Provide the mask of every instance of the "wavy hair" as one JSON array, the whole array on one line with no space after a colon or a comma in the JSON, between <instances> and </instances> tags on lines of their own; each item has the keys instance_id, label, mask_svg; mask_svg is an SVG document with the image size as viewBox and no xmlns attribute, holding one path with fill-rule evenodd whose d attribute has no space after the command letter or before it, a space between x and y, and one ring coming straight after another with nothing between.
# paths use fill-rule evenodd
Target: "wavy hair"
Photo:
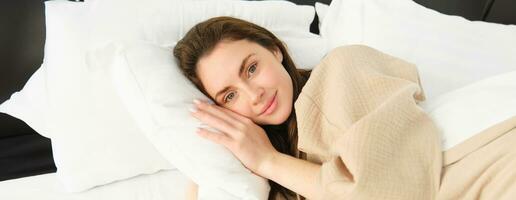
<instances>
[{"instance_id":1,"label":"wavy hair","mask_svg":"<svg viewBox=\"0 0 516 200\"><path fill-rule=\"evenodd\" d=\"M215 102L216 102L207 92L196 73L197 65L200 58L209 54L220 41L236 41L244 39L249 41L254 42L272 52L279 49L283 55L283 59L282 64L290 76L293 84L293 93L292 112L284 123L277 125L261 125L275 149L280 152L303 159L305 155L297 149L297 139L298 141L296 116L294 110L294 103L299 95L303 87L310 75L311 70L297 69L292 59L289 55L285 44L281 41L272 33L266 29L253 23L237 18L225 16L215 17L199 23L190 29L182 39L178 41L173 51L174 56L178 60L179 66L183 74L203 93ZM269 180L271 188L269 199L283 198L288 199L297 195L292 191L278 184L273 181Z\"/></svg>"}]
</instances>

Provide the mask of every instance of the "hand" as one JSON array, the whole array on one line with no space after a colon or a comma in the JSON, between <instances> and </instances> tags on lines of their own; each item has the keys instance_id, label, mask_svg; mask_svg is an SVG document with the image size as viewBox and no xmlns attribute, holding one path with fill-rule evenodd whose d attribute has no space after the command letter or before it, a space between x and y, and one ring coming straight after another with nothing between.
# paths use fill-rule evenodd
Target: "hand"
<instances>
[{"instance_id":1,"label":"hand","mask_svg":"<svg viewBox=\"0 0 516 200\"><path fill-rule=\"evenodd\" d=\"M192 110L192 115L202 122L219 131L220 132L214 132L200 127L197 132L200 136L222 145L231 151L242 163L245 166L252 171L257 174L261 166L272 159L277 152L270 142L264 130L248 118L223 107L196 100L194 100L197 109Z\"/></svg>"}]
</instances>

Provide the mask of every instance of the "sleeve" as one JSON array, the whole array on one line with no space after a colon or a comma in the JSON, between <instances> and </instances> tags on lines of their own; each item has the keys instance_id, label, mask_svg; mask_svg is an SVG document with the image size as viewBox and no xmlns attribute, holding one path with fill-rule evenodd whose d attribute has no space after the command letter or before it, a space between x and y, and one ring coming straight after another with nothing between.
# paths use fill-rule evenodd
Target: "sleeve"
<instances>
[{"instance_id":1,"label":"sleeve","mask_svg":"<svg viewBox=\"0 0 516 200\"><path fill-rule=\"evenodd\" d=\"M335 48L329 53L314 70L312 74L295 103L295 107L298 124L298 147L301 151L322 157L323 162L318 176L318 180L326 199L426 199L432 196L436 190L440 171L440 150L437 129L416 103L425 99L416 67L412 64L365 46L354 45Z\"/></svg>"}]
</instances>

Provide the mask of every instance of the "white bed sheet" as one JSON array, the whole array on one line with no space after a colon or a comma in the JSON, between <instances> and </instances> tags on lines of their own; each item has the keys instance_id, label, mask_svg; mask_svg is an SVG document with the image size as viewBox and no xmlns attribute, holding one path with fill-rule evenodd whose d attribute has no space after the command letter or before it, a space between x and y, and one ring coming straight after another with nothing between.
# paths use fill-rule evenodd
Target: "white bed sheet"
<instances>
[{"instance_id":1,"label":"white bed sheet","mask_svg":"<svg viewBox=\"0 0 516 200\"><path fill-rule=\"evenodd\" d=\"M185 199L185 192L188 181L187 177L177 170L165 170L153 174L143 175L101 186L92 189L81 193L67 193L57 178L56 173L52 173L26 177L22 178L9 180L0 182L0 199L5 200L30 200L34 199L41 200L172 200Z\"/></svg>"},{"instance_id":2,"label":"white bed sheet","mask_svg":"<svg viewBox=\"0 0 516 200\"><path fill-rule=\"evenodd\" d=\"M516 71L512 71L493 76L491 76L458 89L444 94L436 98L421 102L420 105L429 115L434 121L441 132L443 152L467 140L477 134L497 124L516 116Z\"/></svg>"}]
</instances>

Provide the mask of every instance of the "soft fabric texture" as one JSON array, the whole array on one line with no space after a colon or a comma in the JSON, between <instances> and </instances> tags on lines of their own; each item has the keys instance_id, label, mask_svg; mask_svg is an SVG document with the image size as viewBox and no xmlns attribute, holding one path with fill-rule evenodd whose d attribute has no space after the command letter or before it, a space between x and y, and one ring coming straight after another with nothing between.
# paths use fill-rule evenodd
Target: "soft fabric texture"
<instances>
[{"instance_id":1,"label":"soft fabric texture","mask_svg":"<svg viewBox=\"0 0 516 200\"><path fill-rule=\"evenodd\" d=\"M425 89L427 99L431 100L446 92L454 90L487 77L511 71L516 70L516 26L466 20L462 17L446 15L422 6L411 0L333 0L330 5L321 25L320 34L328 43L328 50L342 45L357 44L363 44L408 61L417 65L420 72L421 82Z\"/></svg>"},{"instance_id":2,"label":"soft fabric texture","mask_svg":"<svg viewBox=\"0 0 516 200\"><path fill-rule=\"evenodd\" d=\"M170 169L174 168L141 133L135 122L121 104L113 92L107 78L88 72L84 64L83 48L87 29L85 25L87 9L87 3L63 1L46 1L45 5L46 33L45 52L43 64L32 76L21 91L17 92L7 101L0 106L0 110L22 120L32 127L40 134L51 139L54 161L57 168L57 175L67 192L73 192L82 191L97 186L128 178L136 175L153 173L163 169Z\"/></svg>"},{"instance_id":3,"label":"soft fabric texture","mask_svg":"<svg viewBox=\"0 0 516 200\"><path fill-rule=\"evenodd\" d=\"M509 118L516 115L516 71L514 71L487 78L451 92L446 93L431 101L423 101L420 105L436 123L442 134L442 142L443 150L448 150L458 144L470 138L484 130Z\"/></svg>"},{"instance_id":4,"label":"soft fabric texture","mask_svg":"<svg viewBox=\"0 0 516 200\"><path fill-rule=\"evenodd\" d=\"M47 89L49 118L47 119L58 177L62 182L65 189L70 192L77 192L138 175L154 173L160 170L174 168L155 148L146 138L122 104L110 84L108 76L90 71L85 64L84 50L86 34L88 27L85 27L87 7L75 2L61 2L47 1L46 6L46 38L44 62L46 66Z\"/></svg>"},{"instance_id":5,"label":"soft fabric texture","mask_svg":"<svg viewBox=\"0 0 516 200\"><path fill-rule=\"evenodd\" d=\"M69 193L64 190L62 184L58 178L56 173L50 173L4 181L0 181L0 199L5 200L186 200L185 191L189 183L189 179L178 170L165 170L153 174L141 175L100 187L96 187L84 192L78 193Z\"/></svg>"},{"instance_id":6,"label":"soft fabric texture","mask_svg":"<svg viewBox=\"0 0 516 200\"><path fill-rule=\"evenodd\" d=\"M354 45L335 48L316 66L294 105L298 123L298 149L307 154L307 160L322 164L315 187L322 190L323 199L411 199L435 199L438 190L442 163L442 156L438 129L431 119L417 103L423 101L425 97L416 66L400 59L365 46Z\"/></svg>"},{"instance_id":7,"label":"soft fabric texture","mask_svg":"<svg viewBox=\"0 0 516 200\"><path fill-rule=\"evenodd\" d=\"M496 199L503 199L505 200L516 199L516 162L516 121L516 115L513 115L511 118L496 124L470 138L464 142L450 149L443 154L443 169L439 193L436 199L441 200L452 200L457 199L474 200L483 199L487 200Z\"/></svg>"},{"instance_id":8,"label":"soft fabric texture","mask_svg":"<svg viewBox=\"0 0 516 200\"><path fill-rule=\"evenodd\" d=\"M91 9L89 16L91 22L96 28L89 30L91 37L89 42L91 46L108 43L112 40L142 40L170 47L178 40L193 26L199 22L215 16L232 16L253 22L272 31L297 31L309 33L310 25L315 15L315 10L313 6L299 5L286 1L244 1L222 0L190 0L186 1L180 0L148 0L144 1L136 0L91 0Z\"/></svg>"},{"instance_id":9,"label":"soft fabric texture","mask_svg":"<svg viewBox=\"0 0 516 200\"><path fill-rule=\"evenodd\" d=\"M48 113L48 104L46 88L47 84L46 77L46 68L43 64L39 69L34 72L21 90L12 94L8 100L0 104L0 112L8 114L19 119L23 119L24 122L41 135L50 139L50 132L47 127Z\"/></svg>"},{"instance_id":10,"label":"soft fabric texture","mask_svg":"<svg viewBox=\"0 0 516 200\"><path fill-rule=\"evenodd\" d=\"M429 113L420 107L424 103L425 95L418 74L417 68L412 64L369 47L358 45L337 47L329 53L314 70L295 104L296 112L298 118L299 150L306 153L306 160L323 165L318 174L317 187L323 191L324 195L323 199L451 199L516 199L516 173L514 169L516 165L516 115L513 102L514 97L516 72L512 72L486 79L445 95L433 104L425 105ZM439 139L441 131L445 131L445 137L449 137L454 144L442 151ZM441 109L445 109L453 119L444 117ZM472 101L461 105L456 101ZM453 138L455 133L462 139Z\"/></svg>"},{"instance_id":11,"label":"soft fabric texture","mask_svg":"<svg viewBox=\"0 0 516 200\"><path fill-rule=\"evenodd\" d=\"M192 99L210 100L199 91L181 72L173 55L172 50L148 43L117 42L108 45L91 52L90 59L98 62L90 65L93 70L110 74L116 92L121 98L123 103L142 131L164 157L186 175L199 185L199 199L267 199L270 190L267 180L252 173L228 150L223 146L212 142L198 136L195 131L202 124L190 114L189 108L193 107Z\"/></svg>"},{"instance_id":12,"label":"soft fabric texture","mask_svg":"<svg viewBox=\"0 0 516 200\"><path fill-rule=\"evenodd\" d=\"M325 17L329 7L329 5L323 3L317 2L316 2L314 6L316 11L316 15L318 16L318 22L319 30L321 29L321 25Z\"/></svg>"},{"instance_id":13,"label":"soft fabric texture","mask_svg":"<svg viewBox=\"0 0 516 200\"><path fill-rule=\"evenodd\" d=\"M315 10L313 6L299 5L286 1L245 1L223 0L191 0L187 1L179 0L150 0L146 1L132 0L91 0L90 11L88 15L90 25L88 43L88 48L94 48L107 44L114 40L120 40L125 41L130 40L151 42L164 47L173 47L176 42L183 37L189 29L199 22L217 16L230 16L246 20L266 28L280 38L288 46L295 64L299 68L313 68L327 52L325 43L318 35L308 32L315 15Z\"/></svg>"},{"instance_id":14,"label":"soft fabric texture","mask_svg":"<svg viewBox=\"0 0 516 200\"><path fill-rule=\"evenodd\" d=\"M312 33L292 32L292 33L276 31L275 35L283 42L287 49L294 63L298 69L311 69L317 65L327 52L326 43L323 38L318 35Z\"/></svg>"}]
</instances>

